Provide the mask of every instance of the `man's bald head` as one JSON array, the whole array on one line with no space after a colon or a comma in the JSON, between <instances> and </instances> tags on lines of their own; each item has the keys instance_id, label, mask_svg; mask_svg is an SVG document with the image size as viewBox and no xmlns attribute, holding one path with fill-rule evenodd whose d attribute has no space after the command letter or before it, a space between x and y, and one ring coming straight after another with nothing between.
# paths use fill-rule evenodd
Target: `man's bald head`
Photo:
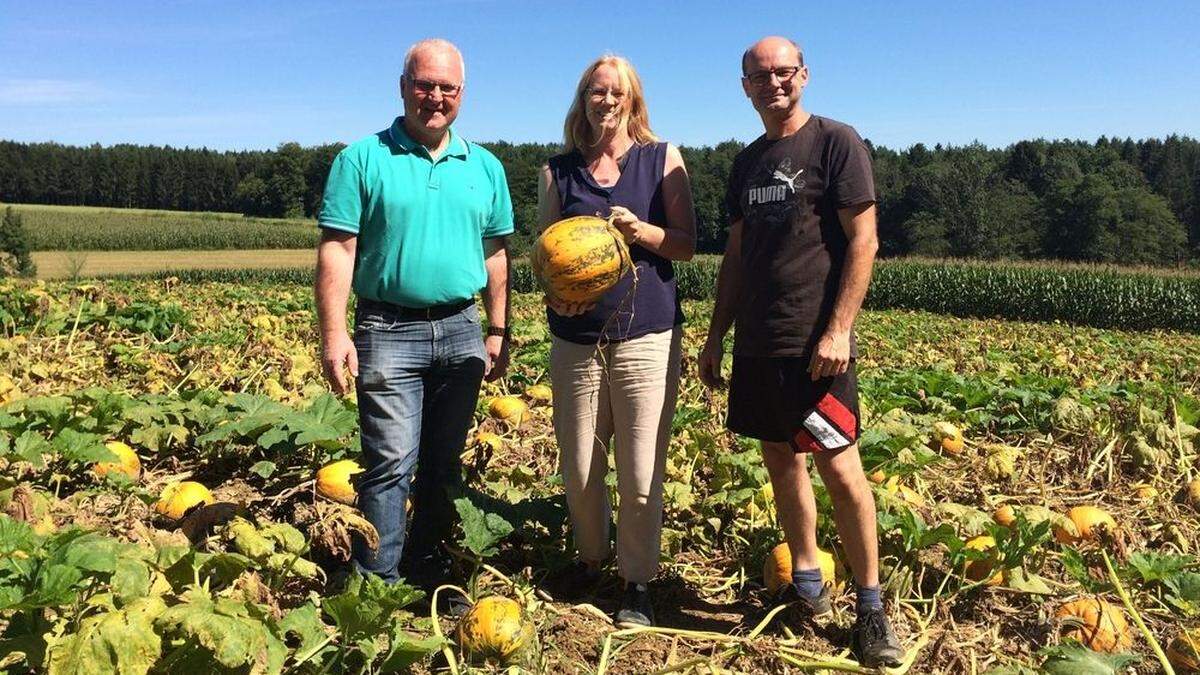
<instances>
[{"instance_id":1,"label":"man's bald head","mask_svg":"<svg viewBox=\"0 0 1200 675\"><path fill-rule=\"evenodd\" d=\"M419 41L411 46L405 56L403 73L412 73L418 61L430 59L442 60L448 59L453 61L461 73L460 82L465 80L465 64L460 51L454 44L446 40L438 38L432 38Z\"/></svg>"},{"instance_id":2,"label":"man's bald head","mask_svg":"<svg viewBox=\"0 0 1200 675\"><path fill-rule=\"evenodd\" d=\"M798 44L788 38L777 36L771 36L760 39L744 52L742 60L743 75L748 74L753 64L760 60L769 60L768 57L782 50L788 52L788 58L794 54L796 65L804 66L803 54Z\"/></svg>"}]
</instances>

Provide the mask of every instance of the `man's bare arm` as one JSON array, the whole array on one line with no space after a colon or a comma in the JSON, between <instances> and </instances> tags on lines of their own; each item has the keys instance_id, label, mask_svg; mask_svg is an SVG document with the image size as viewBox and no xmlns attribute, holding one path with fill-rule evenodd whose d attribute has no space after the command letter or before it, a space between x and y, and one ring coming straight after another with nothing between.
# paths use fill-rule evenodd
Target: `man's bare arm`
<instances>
[{"instance_id":1,"label":"man's bare arm","mask_svg":"<svg viewBox=\"0 0 1200 675\"><path fill-rule=\"evenodd\" d=\"M870 283L874 259L878 249L876 210L874 203L867 203L837 210L839 219L848 239L848 245L838 293L829 323L814 352L809 369L813 379L841 374L847 371L850 357L850 336Z\"/></svg>"},{"instance_id":2,"label":"man's bare arm","mask_svg":"<svg viewBox=\"0 0 1200 675\"><path fill-rule=\"evenodd\" d=\"M719 269L717 281L717 295L705 345L699 360L700 377L707 386L718 386L724 383L720 371L723 350L722 341L733 323L736 315L735 307L741 285L741 233L743 222L739 219L732 224L725 252Z\"/></svg>"},{"instance_id":3,"label":"man's bare arm","mask_svg":"<svg viewBox=\"0 0 1200 675\"><path fill-rule=\"evenodd\" d=\"M337 393L342 394L349 390L342 367L348 367L352 375L356 377L358 373L357 355L347 329L347 308L354 266L357 239L356 235L329 229L322 229L321 241L318 245L315 290L319 329L322 351L322 367L326 378Z\"/></svg>"},{"instance_id":4,"label":"man's bare arm","mask_svg":"<svg viewBox=\"0 0 1200 675\"><path fill-rule=\"evenodd\" d=\"M510 264L507 252L507 237L495 237L483 239L487 280L482 296L489 326L509 327L508 311L510 296ZM507 367L507 340L498 336L490 336L485 339L485 349L489 358L486 373L488 382L503 376Z\"/></svg>"}]
</instances>

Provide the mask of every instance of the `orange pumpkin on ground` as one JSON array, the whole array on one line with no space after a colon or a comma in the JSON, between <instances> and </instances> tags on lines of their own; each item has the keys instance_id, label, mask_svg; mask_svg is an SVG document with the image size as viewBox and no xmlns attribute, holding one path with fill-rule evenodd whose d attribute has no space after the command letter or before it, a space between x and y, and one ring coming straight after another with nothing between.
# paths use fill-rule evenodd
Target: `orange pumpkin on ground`
<instances>
[{"instance_id":1,"label":"orange pumpkin on ground","mask_svg":"<svg viewBox=\"0 0 1200 675\"><path fill-rule=\"evenodd\" d=\"M1117 529L1116 521L1105 511L1097 507L1089 506L1077 506L1071 508L1067 514L1067 518L1074 526L1076 532L1070 532L1068 528L1061 524L1057 524L1053 528L1056 540L1064 544L1073 544L1085 541L1094 541L1099 539L1102 532L1115 533Z\"/></svg>"},{"instance_id":2,"label":"orange pumpkin on ground","mask_svg":"<svg viewBox=\"0 0 1200 675\"><path fill-rule=\"evenodd\" d=\"M1061 606L1056 613L1058 619L1070 619L1073 624L1078 623L1069 627L1064 631L1064 635L1077 640L1092 650L1112 653L1129 651L1133 642L1128 625L1122 611L1099 597L1087 597L1068 602Z\"/></svg>"}]
</instances>

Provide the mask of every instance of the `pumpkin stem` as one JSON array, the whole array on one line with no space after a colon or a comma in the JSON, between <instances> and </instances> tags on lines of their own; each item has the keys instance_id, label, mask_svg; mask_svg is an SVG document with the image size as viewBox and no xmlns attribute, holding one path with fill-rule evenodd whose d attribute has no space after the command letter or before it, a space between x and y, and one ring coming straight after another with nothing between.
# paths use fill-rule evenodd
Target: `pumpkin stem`
<instances>
[{"instance_id":1,"label":"pumpkin stem","mask_svg":"<svg viewBox=\"0 0 1200 675\"><path fill-rule=\"evenodd\" d=\"M1119 597L1126 608L1131 614L1136 624L1151 647L1167 675L1175 675L1175 671L1156 639L1147 627L1121 582L1106 551L1100 551L1110 578Z\"/></svg>"}]
</instances>

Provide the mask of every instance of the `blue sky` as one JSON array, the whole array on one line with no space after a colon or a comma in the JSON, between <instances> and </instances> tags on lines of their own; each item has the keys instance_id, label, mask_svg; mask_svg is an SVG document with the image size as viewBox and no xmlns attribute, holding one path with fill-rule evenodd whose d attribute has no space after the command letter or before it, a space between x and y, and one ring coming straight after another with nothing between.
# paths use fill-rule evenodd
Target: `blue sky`
<instances>
[{"instance_id":1,"label":"blue sky","mask_svg":"<svg viewBox=\"0 0 1200 675\"><path fill-rule=\"evenodd\" d=\"M468 83L457 129L474 140L553 141L561 138L561 124L579 73L591 59L609 50L629 57L643 76L654 130L672 142L694 145L755 138L761 127L738 85L740 53L751 42L764 34L784 34L801 42L813 75L805 99L808 110L847 122L876 143L902 149L916 142L1003 146L1023 138L1149 137L1177 133L1200 137L1200 2L1009 1L796 3L496 1L287 2L143 1L71 2L0 0L0 138L77 144L126 142L226 149L269 148L289 139L307 144L355 140L385 126L399 110L396 83L406 47L418 38L441 35L459 44L467 59Z\"/></svg>"}]
</instances>

